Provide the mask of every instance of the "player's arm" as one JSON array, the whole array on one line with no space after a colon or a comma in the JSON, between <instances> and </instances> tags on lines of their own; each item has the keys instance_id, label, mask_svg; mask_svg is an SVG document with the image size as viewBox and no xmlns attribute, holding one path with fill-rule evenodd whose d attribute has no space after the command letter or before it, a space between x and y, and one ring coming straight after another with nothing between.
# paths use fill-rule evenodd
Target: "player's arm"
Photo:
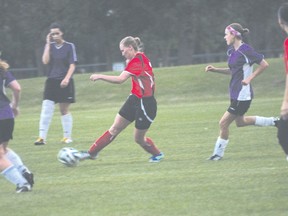
<instances>
[{"instance_id":1,"label":"player's arm","mask_svg":"<svg viewBox=\"0 0 288 216\"><path fill-rule=\"evenodd\" d=\"M90 80L93 81L101 80L111 83L116 84L120 84L126 81L131 75L129 72L125 71L124 71L118 76L109 75L97 74L93 74L90 76Z\"/></svg>"},{"instance_id":2,"label":"player's arm","mask_svg":"<svg viewBox=\"0 0 288 216\"><path fill-rule=\"evenodd\" d=\"M69 68L65 77L61 82L60 86L63 88L67 87L69 83L70 79L72 76L75 70L76 66L74 63L72 64L71 65L70 63Z\"/></svg>"},{"instance_id":3,"label":"player's arm","mask_svg":"<svg viewBox=\"0 0 288 216\"><path fill-rule=\"evenodd\" d=\"M42 60L43 64L48 64L50 60L50 41L51 37L50 33L49 33L46 38L46 43L42 57Z\"/></svg>"},{"instance_id":4,"label":"player's arm","mask_svg":"<svg viewBox=\"0 0 288 216\"><path fill-rule=\"evenodd\" d=\"M270 64L266 63L268 62L263 59L259 64L259 65L255 71L249 76L246 79L242 80L242 84L245 85L249 85L247 84L251 83L251 81L265 70L269 65Z\"/></svg>"},{"instance_id":5,"label":"player's arm","mask_svg":"<svg viewBox=\"0 0 288 216\"><path fill-rule=\"evenodd\" d=\"M208 65L207 67L206 65L205 72L213 72L230 75L231 72L229 68L219 68L215 67L212 65Z\"/></svg>"},{"instance_id":6,"label":"player's arm","mask_svg":"<svg viewBox=\"0 0 288 216\"><path fill-rule=\"evenodd\" d=\"M17 116L19 112L18 107L20 99L21 90L21 86L20 85L17 81L18 80L13 80L13 81L9 83L8 87L12 90L12 98L11 107L15 116Z\"/></svg>"},{"instance_id":7,"label":"player's arm","mask_svg":"<svg viewBox=\"0 0 288 216\"><path fill-rule=\"evenodd\" d=\"M288 74L286 74L286 83L285 87L284 96L281 108L281 117L286 120L288 120Z\"/></svg>"}]
</instances>

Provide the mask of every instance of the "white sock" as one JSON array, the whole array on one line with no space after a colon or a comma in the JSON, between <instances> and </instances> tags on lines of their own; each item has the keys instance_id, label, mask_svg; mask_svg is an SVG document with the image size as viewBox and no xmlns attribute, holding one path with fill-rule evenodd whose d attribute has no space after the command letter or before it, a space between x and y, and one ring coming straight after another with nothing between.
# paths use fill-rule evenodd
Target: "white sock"
<instances>
[{"instance_id":1,"label":"white sock","mask_svg":"<svg viewBox=\"0 0 288 216\"><path fill-rule=\"evenodd\" d=\"M225 156L224 155L224 152L226 147L228 144L229 140L225 140L219 137L218 137L216 142L215 145L213 155L217 155L221 157Z\"/></svg>"},{"instance_id":2,"label":"white sock","mask_svg":"<svg viewBox=\"0 0 288 216\"><path fill-rule=\"evenodd\" d=\"M23 185L28 183L27 181L17 169L14 165L11 165L11 166L2 171L2 173L1 174L10 182L18 186L23 186Z\"/></svg>"},{"instance_id":3,"label":"white sock","mask_svg":"<svg viewBox=\"0 0 288 216\"><path fill-rule=\"evenodd\" d=\"M28 169L23 163L21 159L18 154L16 154L13 150L9 149L7 149L7 153L5 155L8 160L17 168L20 173L26 172L24 171L31 172Z\"/></svg>"},{"instance_id":4,"label":"white sock","mask_svg":"<svg viewBox=\"0 0 288 216\"><path fill-rule=\"evenodd\" d=\"M49 100L44 100L42 103L42 107L40 119L39 126L39 137L44 139L45 141L46 139L49 128L53 115L55 107L55 103L53 101Z\"/></svg>"},{"instance_id":5,"label":"white sock","mask_svg":"<svg viewBox=\"0 0 288 216\"><path fill-rule=\"evenodd\" d=\"M274 126L275 124L275 118L273 117L264 117L256 116L255 125L258 126Z\"/></svg>"},{"instance_id":6,"label":"white sock","mask_svg":"<svg viewBox=\"0 0 288 216\"><path fill-rule=\"evenodd\" d=\"M73 120L72 116L69 112L68 114L64 115L61 116L61 120L63 131L63 137L68 138L72 139L71 138L72 134Z\"/></svg>"}]
</instances>

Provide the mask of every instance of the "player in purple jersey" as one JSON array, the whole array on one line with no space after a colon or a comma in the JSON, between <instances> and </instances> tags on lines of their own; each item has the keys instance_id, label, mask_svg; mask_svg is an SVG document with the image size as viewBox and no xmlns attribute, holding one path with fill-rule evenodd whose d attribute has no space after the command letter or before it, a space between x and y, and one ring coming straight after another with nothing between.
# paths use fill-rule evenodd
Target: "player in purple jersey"
<instances>
[{"instance_id":1,"label":"player in purple jersey","mask_svg":"<svg viewBox=\"0 0 288 216\"><path fill-rule=\"evenodd\" d=\"M42 58L42 63L48 66L48 72L45 86L39 125L39 138L33 143L36 145L45 145L49 128L54 112L55 104L59 102L59 106L61 114L61 119L63 130L63 137L62 142L67 144L72 142L72 131L73 121L71 113L69 111L70 104L75 102L75 95L73 75L76 67L77 57L74 44L68 42L63 39L63 31L59 24L53 22L50 27L50 31L46 38L46 43Z\"/></svg>"},{"instance_id":2,"label":"player in purple jersey","mask_svg":"<svg viewBox=\"0 0 288 216\"><path fill-rule=\"evenodd\" d=\"M12 136L14 128L14 117L18 115L18 106L20 95L21 88L19 84L15 79L10 72L6 71L10 66L4 61L0 60L0 171L3 176L9 181L17 186L16 191L18 193L24 192L31 191L32 187L34 183L33 174L29 170L23 163L20 157L11 149L7 147L10 139L12 139ZM12 91L12 100L11 103L5 92L5 88L10 88Z\"/></svg>"},{"instance_id":3,"label":"player in purple jersey","mask_svg":"<svg viewBox=\"0 0 288 216\"><path fill-rule=\"evenodd\" d=\"M229 48L227 53L228 55L228 68L218 68L211 65L208 65L205 70L207 72L214 72L231 75L231 79L229 87L230 97L231 103L227 110L222 117L219 123L220 129L220 134L215 144L214 150L212 156L208 158L211 160L219 160L224 156L224 152L229 140L229 127L232 122L235 121L237 127L242 127L250 125L263 126L275 126L275 122L279 119L272 117L250 116L243 116L249 109L253 96L253 92L251 84L251 81L261 73L268 67L268 63L264 60L264 56L258 53L249 45L243 42L243 36L250 31L246 28L243 28L239 23L234 23L227 26L225 30L225 39ZM253 71L253 64L257 63L259 66Z\"/></svg>"}]
</instances>

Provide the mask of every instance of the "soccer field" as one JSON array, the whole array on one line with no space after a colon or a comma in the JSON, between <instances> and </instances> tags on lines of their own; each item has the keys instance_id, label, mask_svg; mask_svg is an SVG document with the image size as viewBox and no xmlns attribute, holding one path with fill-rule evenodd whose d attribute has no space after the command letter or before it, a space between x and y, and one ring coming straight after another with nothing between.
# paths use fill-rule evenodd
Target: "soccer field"
<instances>
[{"instance_id":1,"label":"soccer field","mask_svg":"<svg viewBox=\"0 0 288 216\"><path fill-rule=\"evenodd\" d=\"M287 161L276 139L276 127L253 127L237 128L233 125L230 131L230 142L222 161L206 161L211 154L219 131L218 122L229 103L227 91L229 76L203 73L203 65L169 68L155 69L157 89L158 115L148 134L165 154L165 159L159 163L148 163L149 156L133 140L133 125L129 126L116 140L103 150L96 161L84 161L74 168L65 167L57 161L56 154L64 145L60 143L62 132L58 109L56 109L49 132L47 146L34 146L33 143L38 134L38 126L44 77L19 81L22 86L21 116L16 119L14 137L9 146L16 151L35 174L35 185L31 193L15 194L15 187L0 177L0 198L1 216L23 216L30 215L57 216L63 215L76 216L146 216L150 215L177 216L206 216L228 215L245 216L249 215L274 216L288 215ZM80 150L87 150L94 140L110 127L115 116L130 90L130 82L120 86L100 82L94 83L88 82L89 74L75 75L77 102L71 108L74 120L73 136L74 142L68 145ZM257 78L253 84L256 97L248 113L250 115L277 116L281 105L284 88L282 59L270 59L270 68Z\"/></svg>"}]
</instances>

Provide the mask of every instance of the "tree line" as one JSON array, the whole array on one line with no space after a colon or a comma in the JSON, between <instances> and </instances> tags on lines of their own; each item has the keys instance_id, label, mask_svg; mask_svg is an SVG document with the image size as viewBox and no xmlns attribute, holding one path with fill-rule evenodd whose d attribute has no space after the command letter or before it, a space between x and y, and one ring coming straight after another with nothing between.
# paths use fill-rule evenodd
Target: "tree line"
<instances>
[{"instance_id":1,"label":"tree line","mask_svg":"<svg viewBox=\"0 0 288 216\"><path fill-rule=\"evenodd\" d=\"M286 0L162 0L27 0L0 0L1 7L0 20L1 25L0 32L0 45L1 57L9 62L12 68L38 68L36 75L43 75L44 70L41 60L42 54L49 25L53 22L59 22L64 28L64 38L68 41L75 43L78 56L79 64L108 63L103 70L110 70L113 62L123 61L119 48L119 40L128 35L140 37L144 44L146 54L151 58L153 66L160 66L181 65L199 63L191 57L199 55L214 62L213 53L221 53L225 54L226 46L224 39L224 30L227 25L234 22L238 22L249 29L250 33L247 42L252 44L255 49L263 51L270 50L281 50L284 36L277 23L277 9Z\"/></svg>"}]
</instances>

